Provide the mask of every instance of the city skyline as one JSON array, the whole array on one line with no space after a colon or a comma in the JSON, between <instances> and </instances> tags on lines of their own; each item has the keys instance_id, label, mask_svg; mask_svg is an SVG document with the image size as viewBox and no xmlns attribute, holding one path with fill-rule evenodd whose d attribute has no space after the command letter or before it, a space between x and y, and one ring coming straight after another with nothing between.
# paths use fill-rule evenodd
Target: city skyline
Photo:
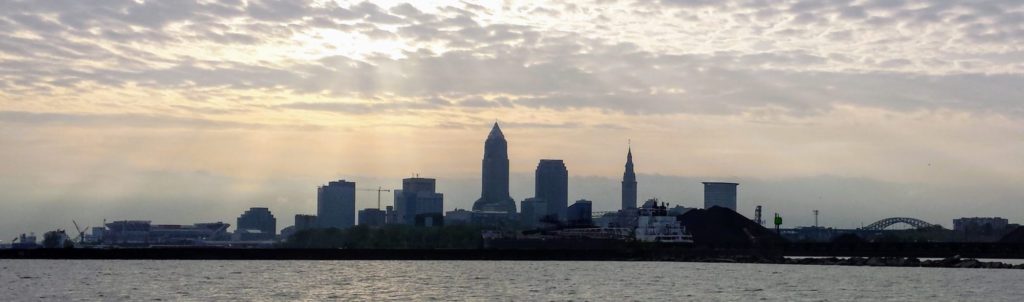
<instances>
[{"instance_id":1,"label":"city skyline","mask_svg":"<svg viewBox=\"0 0 1024 302\"><path fill-rule=\"evenodd\" d=\"M406 300L587 301L656 300L738 301L761 300L1011 300L1024 294L1011 276L1024 269L1024 27L1024 0L430 0L0 0L0 237L0 281L8 285L0 300Z\"/></svg>"},{"instance_id":2,"label":"city skyline","mask_svg":"<svg viewBox=\"0 0 1024 302\"><path fill-rule=\"evenodd\" d=\"M301 1L187 2L174 5L154 1L50 4L12 1L0 8L0 177L0 235L70 227L71 219L97 226L104 219L165 219L170 223L230 221L246 208L270 207L279 218L315 212L315 188L331 180L348 179L364 187L398 188L402 179L416 173L438 179L437 191L445 194L445 209L469 208L480 195L480 131L499 119L509 140L509 193L516 202L533 195L533 173L538 159L559 158L569 167L569 200L593 199L595 210L620 208L622 160L630 138L637 149L638 202L654 197L692 207L701 205L700 181L741 182L738 212L750 216L755 202L782 214L795 225L811 225L811 210L821 210L821 224L854 227L890 216L908 216L947 226L961 216L1005 216L1012 221L1024 221L1023 161L1024 108L1022 39L1017 19L1024 7L1019 1L931 2L924 1L866 2L850 5L812 1L758 2L733 1L465 2L455 1L426 3ZM356 209L376 207L376 194L358 192Z\"/></svg>"},{"instance_id":3,"label":"city skyline","mask_svg":"<svg viewBox=\"0 0 1024 302\"><path fill-rule=\"evenodd\" d=\"M491 186L495 188L499 193L508 192L510 182L508 178L502 175L508 174L508 144L498 122L495 122L492 127L484 142L484 163L481 170L497 167L497 182L492 181ZM609 202L604 202L606 205L595 208L598 211L610 211L617 210L615 202L621 203L625 201L625 197L631 193L640 193L636 190L627 190L631 186L636 189L635 173L633 166L633 160L632 145L630 142L627 146L626 169L622 180L616 184L620 187L614 188L608 185L603 186L602 190L606 192L610 192L616 189L622 194L620 199L614 200L615 196L610 196L606 194L598 195L600 200L609 199ZM390 205L396 207L396 213L401 212L399 204L400 202L398 197L403 190L398 190L398 188L410 187L413 191L420 190L425 190L425 192L432 192L436 190L436 179L430 178L421 178L418 174L414 174L411 178L404 178L401 180L402 186L394 188L395 196ZM335 181L328 181L327 185L319 186L317 189L316 212L320 213L321 211L324 193L330 187L335 187L342 184L348 188L342 195L350 194L356 196L361 195L356 191L375 191L377 190L368 188L364 185L357 185L355 181L347 181L343 179ZM701 208L707 206L708 182L701 182L702 188L698 193L702 196L701 199L685 198L685 201L680 202L678 195L668 194L676 199L662 197L655 195L644 197L642 199L638 198L638 202L652 198L659 199L663 202L667 201L672 202L676 205L680 205L691 208ZM563 160L541 159L534 174L533 184L534 196L539 193L538 189L542 181L539 174L541 168L549 165L554 164L565 173ZM344 207L350 207L344 211L354 212L351 215L346 214L335 218L349 221L341 224L350 226L359 224L355 211L360 211L364 209L377 209L373 207L362 208L362 203L345 201L351 204ZM741 198L739 205L749 207L751 211L755 205L760 205L777 206L773 209L777 211L784 208L795 209L793 208L807 209L807 205L801 206L792 204L788 205L782 204L774 204L771 202L760 202L748 199ZM441 196L443 196L443 192L438 192L437 196L436 207L445 210L445 211L462 208L460 205L466 202L458 203L454 206L441 206ZM685 187L686 182L684 181L677 184L667 184L660 182L662 187ZM509 197L518 204L524 201L534 200L534 197L525 197L518 199L514 197ZM752 217L747 208L738 208L737 211L749 217ZM545 202L543 207L555 209L561 207L552 205L542 198ZM489 185L481 179L477 179L478 183L484 183L481 187L486 189ZM268 209L264 206L255 206L250 209ZM400 220L396 223L403 224L409 224L410 222ZM833 224L829 226L843 227L844 225L840 224ZM844 227L853 228L857 226L848 224ZM281 225L276 229L283 229L288 226ZM657 185L659 182L655 181L656 187L654 191L659 191ZM658 175L650 175L652 178L663 177ZM541 209L541 211L550 212L552 209ZM351 200L351 197L343 197L344 200ZM322 222L317 222L318 226L323 227ZM578 192L564 192L567 194L580 193ZM487 172L481 172L486 177L489 173ZM556 186L567 185L567 183L559 185L555 184L550 184ZM939 222L935 224L945 225L943 222ZM436 209L431 211L440 214ZM806 192L796 192L794 193L801 194ZM687 197L693 193L686 193ZM582 198L569 196L568 198ZM298 216L306 216L301 214L295 214ZM582 197L583 201L588 197ZM383 210L383 205L389 205L385 203L381 206ZM790 226L798 226L791 223ZM564 177L570 178L569 174ZM862 227L865 222L861 221ZM858 189L851 189L852 192ZM585 176L583 179L590 178ZM488 211L486 208L482 211ZM497 162L493 161L498 158Z\"/></svg>"}]
</instances>

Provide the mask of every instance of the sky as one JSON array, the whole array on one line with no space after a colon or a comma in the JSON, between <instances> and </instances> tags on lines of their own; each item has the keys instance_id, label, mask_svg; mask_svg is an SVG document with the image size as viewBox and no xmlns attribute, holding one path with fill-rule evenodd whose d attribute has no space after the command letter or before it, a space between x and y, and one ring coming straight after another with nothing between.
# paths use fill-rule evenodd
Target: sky
<instances>
[{"instance_id":1,"label":"sky","mask_svg":"<svg viewBox=\"0 0 1024 302\"><path fill-rule=\"evenodd\" d=\"M943 1L889 0L848 1L676 0L648 1L382 1L376 2L282 1L0 0L0 235L73 228L72 221L99 227L104 219L140 219L179 224L213 221L232 222L248 207L270 206L281 228L292 224L294 214L315 212L315 187L336 179L356 180L358 188L395 188L410 175L437 178L447 209L468 208L478 196L483 142L493 122L499 121L509 142L512 195L517 201L533 196L532 174L539 158L563 158L570 172L570 200L593 199L597 210L614 210L617 204L627 142L632 141L641 199L652 198L691 207L702 207L701 181L739 181L739 212L751 217L755 204L782 215L789 226L813 224L812 209L821 210L820 223L849 229L888 217L913 217L950 227L954 217L999 216L1021 223L1024 211L1024 2L1013 0ZM376 192L359 191L357 208L376 207Z\"/></svg>"}]
</instances>

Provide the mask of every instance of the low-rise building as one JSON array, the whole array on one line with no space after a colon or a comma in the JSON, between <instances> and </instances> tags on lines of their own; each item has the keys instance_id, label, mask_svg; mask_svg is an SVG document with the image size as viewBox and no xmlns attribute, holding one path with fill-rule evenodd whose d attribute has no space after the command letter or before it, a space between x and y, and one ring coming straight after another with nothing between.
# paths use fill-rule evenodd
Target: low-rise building
<instances>
[{"instance_id":1,"label":"low-rise building","mask_svg":"<svg viewBox=\"0 0 1024 302\"><path fill-rule=\"evenodd\" d=\"M456 210L446 212L444 218L446 225L466 225L472 223L472 212L464 209L454 209Z\"/></svg>"},{"instance_id":2,"label":"low-rise building","mask_svg":"<svg viewBox=\"0 0 1024 302\"><path fill-rule=\"evenodd\" d=\"M373 208L369 208L358 211L358 225L372 226L374 227L379 226L383 226L386 222L386 212L379 209Z\"/></svg>"},{"instance_id":3,"label":"low-rise building","mask_svg":"<svg viewBox=\"0 0 1024 302\"><path fill-rule=\"evenodd\" d=\"M310 229L318 228L318 219L316 215L300 214L296 214L294 220L294 231L297 232Z\"/></svg>"},{"instance_id":4,"label":"low-rise building","mask_svg":"<svg viewBox=\"0 0 1024 302\"><path fill-rule=\"evenodd\" d=\"M236 233L242 232L246 238L252 238L248 240L273 240L276 236L276 219L269 209L264 207L252 207L237 218L237 224Z\"/></svg>"},{"instance_id":5,"label":"low-rise building","mask_svg":"<svg viewBox=\"0 0 1024 302\"><path fill-rule=\"evenodd\" d=\"M1007 219L999 217L963 217L965 218L953 219L953 230L958 232L977 231L981 231L985 230L990 231L1000 231L1005 229L1009 224Z\"/></svg>"},{"instance_id":6,"label":"low-rise building","mask_svg":"<svg viewBox=\"0 0 1024 302\"><path fill-rule=\"evenodd\" d=\"M593 226L592 209L592 202L588 200L578 200L572 205L568 207L567 211L568 225L572 227L588 227Z\"/></svg>"},{"instance_id":7,"label":"low-rise building","mask_svg":"<svg viewBox=\"0 0 1024 302\"><path fill-rule=\"evenodd\" d=\"M527 198L521 202L521 211L520 218L522 227L527 228L538 228L543 226L543 221L548 212L548 204L546 200L539 198Z\"/></svg>"}]
</instances>

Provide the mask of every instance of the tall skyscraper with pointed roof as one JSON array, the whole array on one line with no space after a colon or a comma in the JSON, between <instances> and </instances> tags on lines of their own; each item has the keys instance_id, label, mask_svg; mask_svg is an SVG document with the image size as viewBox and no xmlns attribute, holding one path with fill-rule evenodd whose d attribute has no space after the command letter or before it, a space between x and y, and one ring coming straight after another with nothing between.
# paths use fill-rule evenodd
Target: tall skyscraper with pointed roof
<instances>
[{"instance_id":1,"label":"tall skyscraper with pointed roof","mask_svg":"<svg viewBox=\"0 0 1024 302\"><path fill-rule=\"evenodd\" d=\"M516 205L509 193L509 162L507 148L507 142L498 124L495 123L485 142L484 155L482 163L482 190L481 197L473 204L473 211L488 211L512 213L516 213Z\"/></svg>"},{"instance_id":2,"label":"tall skyscraper with pointed roof","mask_svg":"<svg viewBox=\"0 0 1024 302\"><path fill-rule=\"evenodd\" d=\"M625 165L625 169L622 184L622 197L621 201L622 205L622 209L632 209L637 207L637 184L633 161L632 159L631 146L630 145L627 155L627 161Z\"/></svg>"}]
</instances>

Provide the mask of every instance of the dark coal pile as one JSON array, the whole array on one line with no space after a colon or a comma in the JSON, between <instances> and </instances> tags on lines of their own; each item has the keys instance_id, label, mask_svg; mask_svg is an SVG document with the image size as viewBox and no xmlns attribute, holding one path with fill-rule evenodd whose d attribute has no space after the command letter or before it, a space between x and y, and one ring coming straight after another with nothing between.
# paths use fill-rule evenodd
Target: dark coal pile
<instances>
[{"instance_id":1,"label":"dark coal pile","mask_svg":"<svg viewBox=\"0 0 1024 302\"><path fill-rule=\"evenodd\" d=\"M999 242L1004 243L1024 243L1024 227L1017 227L1017 228L1003 236Z\"/></svg>"},{"instance_id":2,"label":"dark coal pile","mask_svg":"<svg viewBox=\"0 0 1024 302\"><path fill-rule=\"evenodd\" d=\"M767 245L784 243L785 239L781 238L775 232L757 224L745 217L729 209L718 207L713 208L692 210L679 217L681 223L693 237L695 244L732 245L742 246L753 245Z\"/></svg>"}]
</instances>

